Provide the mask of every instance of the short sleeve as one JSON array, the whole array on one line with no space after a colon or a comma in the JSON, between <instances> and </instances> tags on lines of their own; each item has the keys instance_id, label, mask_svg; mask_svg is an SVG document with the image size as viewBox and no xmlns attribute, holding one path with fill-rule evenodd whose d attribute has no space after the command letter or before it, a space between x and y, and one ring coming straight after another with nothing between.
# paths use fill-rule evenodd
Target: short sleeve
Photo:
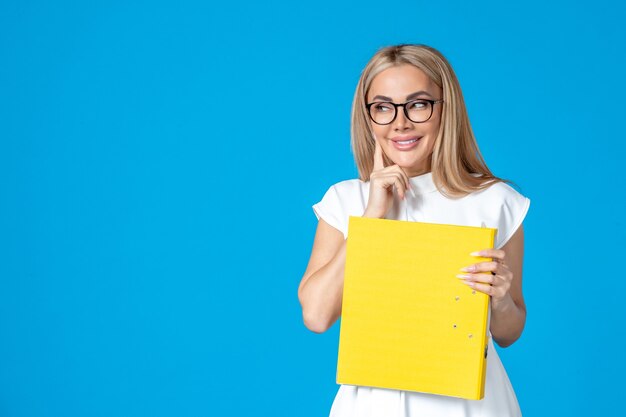
<instances>
[{"instance_id":1,"label":"short sleeve","mask_svg":"<svg viewBox=\"0 0 626 417\"><path fill-rule=\"evenodd\" d=\"M327 223L341 232L346 236L344 220L345 217L344 210L335 185L332 185L327 191L323 197L322 200L312 206L315 214L318 220L321 218Z\"/></svg>"},{"instance_id":2,"label":"short sleeve","mask_svg":"<svg viewBox=\"0 0 626 417\"><path fill-rule=\"evenodd\" d=\"M503 199L499 214L498 225L498 230L495 241L495 249L501 249L515 233L522 223L529 209L530 203L530 199L524 196L508 185L504 185L503 190Z\"/></svg>"}]
</instances>

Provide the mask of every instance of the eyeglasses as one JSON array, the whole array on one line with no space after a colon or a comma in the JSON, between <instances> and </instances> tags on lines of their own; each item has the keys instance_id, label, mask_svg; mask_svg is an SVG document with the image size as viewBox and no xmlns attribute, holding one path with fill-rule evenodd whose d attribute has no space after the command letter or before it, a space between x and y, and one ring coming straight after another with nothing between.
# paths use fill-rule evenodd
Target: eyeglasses
<instances>
[{"instance_id":1,"label":"eyeglasses","mask_svg":"<svg viewBox=\"0 0 626 417\"><path fill-rule=\"evenodd\" d=\"M395 119L397 115L397 107L403 107L405 116L411 121L415 123L422 123L428 121L431 117L433 113L434 104L443 102L443 99L438 100L419 99L400 104L390 102L373 102L366 105L369 116L374 123L381 125L386 125L392 123Z\"/></svg>"}]
</instances>

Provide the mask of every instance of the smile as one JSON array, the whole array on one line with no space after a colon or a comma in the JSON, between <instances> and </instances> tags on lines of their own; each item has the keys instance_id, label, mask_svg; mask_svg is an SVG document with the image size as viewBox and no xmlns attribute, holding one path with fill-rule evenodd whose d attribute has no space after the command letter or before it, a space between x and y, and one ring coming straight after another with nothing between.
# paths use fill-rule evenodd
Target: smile
<instances>
[{"instance_id":1,"label":"smile","mask_svg":"<svg viewBox=\"0 0 626 417\"><path fill-rule=\"evenodd\" d=\"M395 148L399 150L409 150L415 147L422 137L411 137L413 138L408 138L401 140L396 140L392 139L392 142Z\"/></svg>"}]
</instances>

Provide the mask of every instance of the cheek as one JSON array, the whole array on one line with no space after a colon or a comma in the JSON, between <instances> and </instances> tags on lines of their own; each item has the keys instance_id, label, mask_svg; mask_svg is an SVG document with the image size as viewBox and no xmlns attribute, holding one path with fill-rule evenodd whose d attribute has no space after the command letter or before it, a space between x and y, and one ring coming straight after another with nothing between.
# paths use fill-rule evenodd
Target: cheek
<instances>
[{"instance_id":1,"label":"cheek","mask_svg":"<svg viewBox=\"0 0 626 417\"><path fill-rule=\"evenodd\" d=\"M439 123L435 123L428 127L428 140L427 147L429 154L434 149L434 145L437 139L437 138L439 131Z\"/></svg>"},{"instance_id":2,"label":"cheek","mask_svg":"<svg viewBox=\"0 0 626 417\"><path fill-rule=\"evenodd\" d=\"M370 124L371 128L371 130L375 138L379 139L384 138L386 134L386 130L385 126L378 125L374 124Z\"/></svg>"},{"instance_id":3,"label":"cheek","mask_svg":"<svg viewBox=\"0 0 626 417\"><path fill-rule=\"evenodd\" d=\"M432 121L434 122L428 125L428 134L433 138L433 142L435 140L439 132L440 125L440 121L441 120L437 119Z\"/></svg>"}]
</instances>

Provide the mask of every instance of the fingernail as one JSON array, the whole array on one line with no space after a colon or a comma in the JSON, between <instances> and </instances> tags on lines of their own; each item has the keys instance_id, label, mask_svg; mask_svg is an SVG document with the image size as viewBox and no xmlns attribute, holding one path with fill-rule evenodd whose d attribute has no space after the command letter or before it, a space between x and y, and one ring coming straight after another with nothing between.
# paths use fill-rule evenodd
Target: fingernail
<instances>
[{"instance_id":1,"label":"fingernail","mask_svg":"<svg viewBox=\"0 0 626 417\"><path fill-rule=\"evenodd\" d=\"M473 271L474 267L472 266L468 266L470 267L466 267L459 269L464 272L468 272Z\"/></svg>"},{"instance_id":2,"label":"fingernail","mask_svg":"<svg viewBox=\"0 0 626 417\"><path fill-rule=\"evenodd\" d=\"M470 253L471 256L482 256L482 251L478 251Z\"/></svg>"},{"instance_id":3,"label":"fingernail","mask_svg":"<svg viewBox=\"0 0 626 417\"><path fill-rule=\"evenodd\" d=\"M463 279L470 278L470 276L469 275L459 274L455 276L458 278Z\"/></svg>"}]
</instances>

